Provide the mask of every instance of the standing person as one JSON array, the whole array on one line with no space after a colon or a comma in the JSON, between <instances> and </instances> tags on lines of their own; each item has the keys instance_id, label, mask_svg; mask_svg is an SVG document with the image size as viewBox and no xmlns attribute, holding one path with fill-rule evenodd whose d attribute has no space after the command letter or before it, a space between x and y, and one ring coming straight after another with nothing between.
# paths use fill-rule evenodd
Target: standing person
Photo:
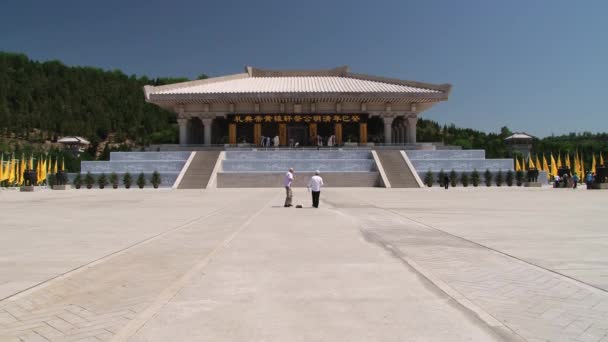
<instances>
[{"instance_id":1,"label":"standing person","mask_svg":"<svg viewBox=\"0 0 608 342\"><path fill-rule=\"evenodd\" d=\"M284 207L291 207L292 205L292 199L293 195L291 187L294 180L295 179L294 170L293 168L290 168L286 174L284 178L284 186L286 190L286 197Z\"/></svg>"},{"instance_id":2,"label":"standing person","mask_svg":"<svg viewBox=\"0 0 608 342\"><path fill-rule=\"evenodd\" d=\"M578 181L579 183L579 178L577 174L575 172L572 178L573 182L573 189L576 189L577 187Z\"/></svg>"},{"instance_id":3,"label":"standing person","mask_svg":"<svg viewBox=\"0 0 608 342\"><path fill-rule=\"evenodd\" d=\"M275 147L279 147L280 140L278 135L274 137L273 140L273 146Z\"/></svg>"},{"instance_id":4,"label":"standing person","mask_svg":"<svg viewBox=\"0 0 608 342\"><path fill-rule=\"evenodd\" d=\"M591 187L593 182L593 174L590 172L588 172L586 176L585 183L586 181L587 188L588 190L592 188Z\"/></svg>"},{"instance_id":5,"label":"standing person","mask_svg":"<svg viewBox=\"0 0 608 342\"><path fill-rule=\"evenodd\" d=\"M448 175L445 175L443 181L445 190L446 189L448 189L449 185L449 179Z\"/></svg>"},{"instance_id":6,"label":"standing person","mask_svg":"<svg viewBox=\"0 0 608 342\"><path fill-rule=\"evenodd\" d=\"M316 169L314 177L313 175L308 183L308 187L312 194L312 205L314 208L318 208L319 204L319 200L321 188L324 185L323 180L320 176L320 171Z\"/></svg>"}]
</instances>

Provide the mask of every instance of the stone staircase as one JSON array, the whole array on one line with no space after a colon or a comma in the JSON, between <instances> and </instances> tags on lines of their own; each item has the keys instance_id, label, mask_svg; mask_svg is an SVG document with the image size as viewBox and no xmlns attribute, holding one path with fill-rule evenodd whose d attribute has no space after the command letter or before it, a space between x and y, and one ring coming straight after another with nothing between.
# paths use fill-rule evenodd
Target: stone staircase
<instances>
[{"instance_id":1,"label":"stone staircase","mask_svg":"<svg viewBox=\"0 0 608 342\"><path fill-rule=\"evenodd\" d=\"M293 187L306 187L309 180L315 170L320 170L322 176L327 187L370 187L379 186L380 182L377 167L370 150L239 150L227 150L225 159L222 163L222 167L217 176L217 188L281 187L284 175L291 166L296 170L296 177Z\"/></svg>"},{"instance_id":2,"label":"stone staircase","mask_svg":"<svg viewBox=\"0 0 608 342\"><path fill-rule=\"evenodd\" d=\"M402 155L400 150L378 150L377 153L378 157L392 188L418 188L420 187L414 175L413 171L409 168Z\"/></svg>"},{"instance_id":3,"label":"stone staircase","mask_svg":"<svg viewBox=\"0 0 608 342\"><path fill-rule=\"evenodd\" d=\"M178 189L202 189L206 188L220 153L220 151L197 151L195 154L182 179L178 186Z\"/></svg>"}]
</instances>

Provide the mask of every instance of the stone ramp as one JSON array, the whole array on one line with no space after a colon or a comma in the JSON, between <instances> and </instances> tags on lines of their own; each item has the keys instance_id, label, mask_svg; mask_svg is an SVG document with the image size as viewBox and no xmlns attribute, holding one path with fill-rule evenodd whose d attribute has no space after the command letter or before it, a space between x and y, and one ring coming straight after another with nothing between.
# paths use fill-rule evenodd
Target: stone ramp
<instances>
[{"instance_id":1,"label":"stone ramp","mask_svg":"<svg viewBox=\"0 0 608 342\"><path fill-rule=\"evenodd\" d=\"M202 189L206 188L210 178L211 177L216 163L220 153L220 151L197 151L182 179L178 186L178 189Z\"/></svg>"},{"instance_id":2,"label":"stone ramp","mask_svg":"<svg viewBox=\"0 0 608 342\"><path fill-rule=\"evenodd\" d=\"M376 152L392 188L418 188L420 187L412 171L405 161L400 150L379 150Z\"/></svg>"}]
</instances>

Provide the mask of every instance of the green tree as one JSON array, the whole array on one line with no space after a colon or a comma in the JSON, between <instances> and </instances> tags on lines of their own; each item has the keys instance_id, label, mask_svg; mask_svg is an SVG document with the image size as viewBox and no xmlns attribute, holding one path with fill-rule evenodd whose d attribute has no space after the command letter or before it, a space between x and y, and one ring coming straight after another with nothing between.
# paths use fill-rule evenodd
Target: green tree
<instances>
[{"instance_id":1,"label":"green tree","mask_svg":"<svg viewBox=\"0 0 608 342\"><path fill-rule=\"evenodd\" d=\"M153 172L153 173L150 181L154 188L158 188L161 182L161 178L159 173L156 171Z\"/></svg>"},{"instance_id":2,"label":"green tree","mask_svg":"<svg viewBox=\"0 0 608 342\"><path fill-rule=\"evenodd\" d=\"M488 169L487 168L484 174L484 181L486 185L488 187L492 185L493 176L490 170Z\"/></svg>"},{"instance_id":3,"label":"green tree","mask_svg":"<svg viewBox=\"0 0 608 342\"><path fill-rule=\"evenodd\" d=\"M455 170L453 168L450 173L449 180L450 178L450 184L453 188L454 187L457 185L458 180L458 176Z\"/></svg>"},{"instance_id":4,"label":"green tree","mask_svg":"<svg viewBox=\"0 0 608 342\"><path fill-rule=\"evenodd\" d=\"M137 184L140 189L143 189L145 187L146 183L146 181L145 176L143 172L141 172L138 177L137 180Z\"/></svg>"},{"instance_id":5,"label":"green tree","mask_svg":"<svg viewBox=\"0 0 608 342\"><path fill-rule=\"evenodd\" d=\"M477 187L479 184L480 180L480 176L479 172L475 169L474 170L471 174L471 184L475 187Z\"/></svg>"},{"instance_id":6,"label":"green tree","mask_svg":"<svg viewBox=\"0 0 608 342\"><path fill-rule=\"evenodd\" d=\"M95 179L93 175L89 172L87 172L87 173L84 180L85 184L87 188L87 189L91 189L94 183L95 183Z\"/></svg>"},{"instance_id":7,"label":"green tree","mask_svg":"<svg viewBox=\"0 0 608 342\"><path fill-rule=\"evenodd\" d=\"M434 177L433 172L429 169L426 174L424 179L424 183L429 187L432 187L434 182Z\"/></svg>"},{"instance_id":8,"label":"green tree","mask_svg":"<svg viewBox=\"0 0 608 342\"><path fill-rule=\"evenodd\" d=\"M464 187L468 187L469 183L469 176L467 172L462 172L460 176L460 181L463 186Z\"/></svg>"},{"instance_id":9,"label":"green tree","mask_svg":"<svg viewBox=\"0 0 608 342\"><path fill-rule=\"evenodd\" d=\"M124 185L126 189L129 189L131 187L132 183L132 177L130 173L128 172L126 172L123 176L123 185Z\"/></svg>"}]
</instances>

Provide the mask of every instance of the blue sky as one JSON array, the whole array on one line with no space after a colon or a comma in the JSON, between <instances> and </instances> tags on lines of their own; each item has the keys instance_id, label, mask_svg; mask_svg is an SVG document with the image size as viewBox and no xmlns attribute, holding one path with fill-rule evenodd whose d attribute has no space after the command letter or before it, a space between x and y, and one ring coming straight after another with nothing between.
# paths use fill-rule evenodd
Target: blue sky
<instances>
[{"instance_id":1,"label":"blue sky","mask_svg":"<svg viewBox=\"0 0 608 342\"><path fill-rule=\"evenodd\" d=\"M69 65L84 65L123 70L126 74L195 77L199 74L220 75L242 72L245 65L269 68L315 69L349 65L353 72L454 85L450 99L422 115L443 123L497 132L503 124L515 131L525 131L539 136L586 131L608 131L606 103L608 86L608 1L496 1L490 0L468 1L317 1L156 1L57 1L5 0L0 11L0 50L25 53L36 60L58 59Z\"/></svg>"}]
</instances>

